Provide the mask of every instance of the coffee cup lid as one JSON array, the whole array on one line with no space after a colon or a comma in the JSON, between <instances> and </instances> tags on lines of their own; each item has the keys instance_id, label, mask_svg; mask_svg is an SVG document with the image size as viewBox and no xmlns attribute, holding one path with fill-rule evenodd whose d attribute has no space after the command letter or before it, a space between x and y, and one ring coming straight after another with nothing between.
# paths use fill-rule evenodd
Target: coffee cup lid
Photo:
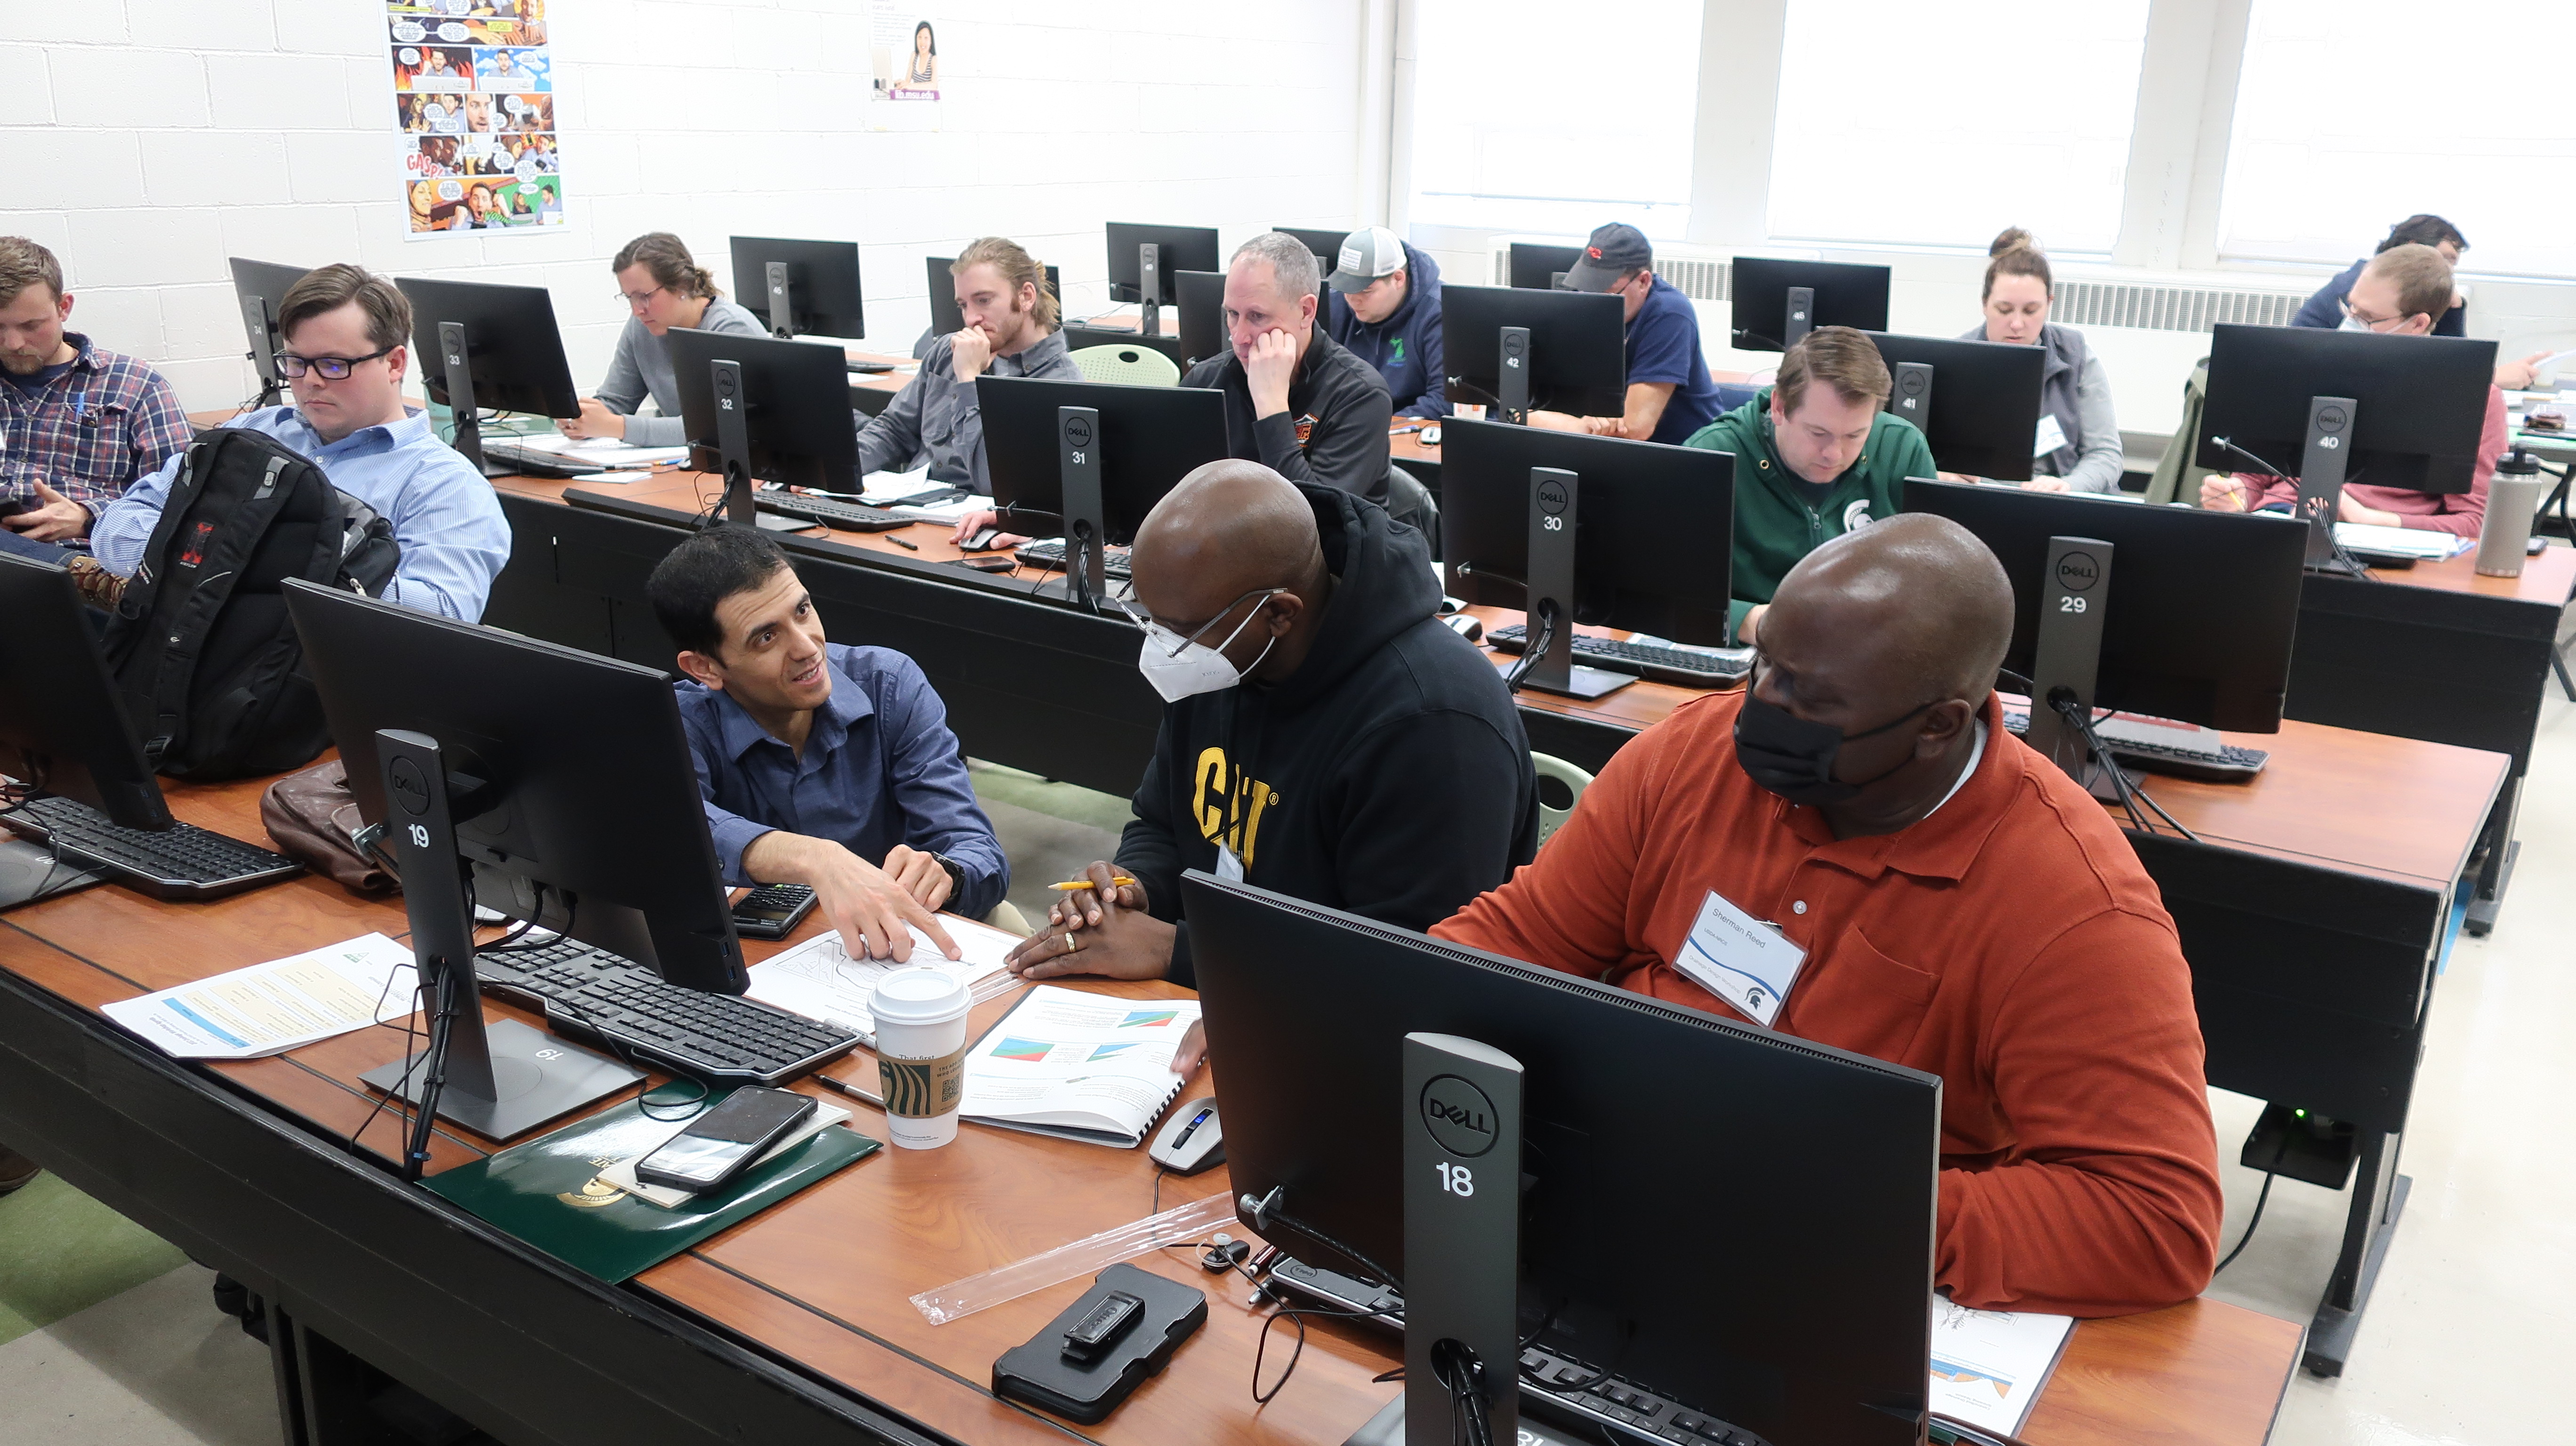
<instances>
[{"instance_id":1,"label":"coffee cup lid","mask_svg":"<svg viewBox=\"0 0 2576 1446\"><path fill-rule=\"evenodd\" d=\"M945 1023L966 1013L971 1004L968 988L945 970L926 966L908 966L891 971L878 982L870 1006L870 1013L881 1023L918 1025Z\"/></svg>"}]
</instances>

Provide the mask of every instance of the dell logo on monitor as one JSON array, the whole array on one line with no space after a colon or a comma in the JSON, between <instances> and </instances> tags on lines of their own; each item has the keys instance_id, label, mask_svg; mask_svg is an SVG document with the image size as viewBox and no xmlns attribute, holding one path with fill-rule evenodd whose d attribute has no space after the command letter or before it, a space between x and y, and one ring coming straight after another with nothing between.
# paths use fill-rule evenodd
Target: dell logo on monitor
<instances>
[{"instance_id":1,"label":"dell logo on monitor","mask_svg":"<svg viewBox=\"0 0 2576 1446\"><path fill-rule=\"evenodd\" d=\"M1495 1142L1496 1109L1481 1089L1456 1075L1440 1075L1425 1085L1420 1104L1422 1121L1436 1142L1454 1154L1471 1158L1490 1150Z\"/></svg>"}]
</instances>

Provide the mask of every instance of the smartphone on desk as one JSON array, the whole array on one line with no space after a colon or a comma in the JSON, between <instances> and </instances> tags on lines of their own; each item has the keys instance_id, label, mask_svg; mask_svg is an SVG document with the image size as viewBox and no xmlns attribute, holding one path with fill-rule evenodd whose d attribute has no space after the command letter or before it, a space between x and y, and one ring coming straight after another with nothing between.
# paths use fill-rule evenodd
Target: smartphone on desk
<instances>
[{"instance_id":1,"label":"smartphone on desk","mask_svg":"<svg viewBox=\"0 0 2576 1446\"><path fill-rule=\"evenodd\" d=\"M816 892L810 886L788 883L775 883L757 886L730 907L737 935L763 939L781 939L794 930L816 906Z\"/></svg>"},{"instance_id":2,"label":"smartphone on desk","mask_svg":"<svg viewBox=\"0 0 2576 1446\"><path fill-rule=\"evenodd\" d=\"M815 1112L815 1099L792 1091L756 1086L738 1088L724 1100L636 1164L638 1181L701 1194L726 1184Z\"/></svg>"}]
</instances>

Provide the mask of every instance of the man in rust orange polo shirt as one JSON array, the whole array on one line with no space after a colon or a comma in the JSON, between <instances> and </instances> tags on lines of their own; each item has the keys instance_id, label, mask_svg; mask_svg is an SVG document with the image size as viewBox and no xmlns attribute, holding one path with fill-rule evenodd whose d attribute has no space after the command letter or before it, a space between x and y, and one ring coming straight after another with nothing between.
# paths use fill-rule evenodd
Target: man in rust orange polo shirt
<instances>
[{"instance_id":1,"label":"man in rust orange polo shirt","mask_svg":"<svg viewBox=\"0 0 2576 1446\"><path fill-rule=\"evenodd\" d=\"M1947 520L1909 513L1827 542L1788 573L1760 627L1758 667L1747 693L1694 700L1620 750L1532 864L1431 931L1438 936L1941 1075L1944 1085L1935 1281L1962 1305L2098 1316L2155 1308L2194 1296L2209 1282L2222 1206L2189 973L2156 888L2098 802L2004 729L1992 685L2011 633L2012 595L2000 565L1974 537Z\"/></svg>"}]
</instances>

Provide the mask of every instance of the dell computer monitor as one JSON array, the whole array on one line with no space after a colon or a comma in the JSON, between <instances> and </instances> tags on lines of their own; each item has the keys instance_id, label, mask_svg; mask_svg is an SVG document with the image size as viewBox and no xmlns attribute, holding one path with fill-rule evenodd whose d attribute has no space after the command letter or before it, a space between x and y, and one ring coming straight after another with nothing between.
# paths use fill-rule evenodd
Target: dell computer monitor
<instances>
[{"instance_id":1,"label":"dell computer monitor","mask_svg":"<svg viewBox=\"0 0 2576 1446\"><path fill-rule=\"evenodd\" d=\"M0 643L0 771L37 794L63 797L90 806L124 827L153 830L169 829L172 819L150 764L123 709L71 578L62 566L0 552Z\"/></svg>"},{"instance_id":2,"label":"dell computer monitor","mask_svg":"<svg viewBox=\"0 0 2576 1446\"><path fill-rule=\"evenodd\" d=\"M1328 276L1337 268L1340 248L1354 228L1325 229L1278 226L1272 229L1300 241L1316 256L1321 273Z\"/></svg>"},{"instance_id":3,"label":"dell computer monitor","mask_svg":"<svg viewBox=\"0 0 2576 1446\"><path fill-rule=\"evenodd\" d=\"M754 481L845 492L855 489L857 457L845 353L833 344L672 328L666 335L681 401L681 413L697 466L709 471L724 471L723 442L713 363L730 361L741 370L748 473ZM750 518L731 519L748 526Z\"/></svg>"},{"instance_id":4,"label":"dell computer monitor","mask_svg":"<svg viewBox=\"0 0 2576 1446\"><path fill-rule=\"evenodd\" d=\"M419 373L430 401L462 410L450 392L456 369L441 347L441 327L454 324L464 327L471 407L571 419L580 415L577 393L568 367L549 291L543 287L404 277L395 281L414 309L414 345Z\"/></svg>"},{"instance_id":5,"label":"dell computer monitor","mask_svg":"<svg viewBox=\"0 0 2576 1446\"><path fill-rule=\"evenodd\" d=\"M1129 541L1147 512L1191 470L1229 455L1223 394L1213 389L1149 387L987 375L976 380L994 499L1016 530L1057 530L1043 524L1067 522L1064 487L1066 448L1058 433L1061 407L1091 408L1098 412L1098 433L1091 439L1088 465L1096 466L1106 543Z\"/></svg>"},{"instance_id":6,"label":"dell computer monitor","mask_svg":"<svg viewBox=\"0 0 2576 1446\"><path fill-rule=\"evenodd\" d=\"M286 293L309 269L237 258L229 258L229 267L250 350L249 355L261 383L261 404L274 404L287 387L276 369L274 356L284 349L284 339L276 324Z\"/></svg>"},{"instance_id":7,"label":"dell computer monitor","mask_svg":"<svg viewBox=\"0 0 2576 1446\"><path fill-rule=\"evenodd\" d=\"M1625 413L1625 321L1621 299L1611 295L1492 287L1444 286L1442 293L1443 344L1447 394L1450 400L1513 409L1503 334L1506 327L1526 331L1529 353L1519 370L1526 376L1527 407L1581 415L1616 416Z\"/></svg>"},{"instance_id":8,"label":"dell computer monitor","mask_svg":"<svg viewBox=\"0 0 2576 1446\"><path fill-rule=\"evenodd\" d=\"M1865 331L1886 331L1891 269L1886 266L1736 256L1731 263L1730 282L1733 346L1739 350L1784 351L1815 327L1837 325Z\"/></svg>"},{"instance_id":9,"label":"dell computer monitor","mask_svg":"<svg viewBox=\"0 0 2576 1446\"><path fill-rule=\"evenodd\" d=\"M927 257L927 290L933 335L951 335L963 329L965 323L962 310L955 298L954 257ZM1058 299L1060 311L1062 294L1058 268L1050 265L1043 267L1045 292Z\"/></svg>"},{"instance_id":10,"label":"dell computer monitor","mask_svg":"<svg viewBox=\"0 0 2576 1446\"><path fill-rule=\"evenodd\" d=\"M1692 645L1733 646L1729 629L1734 456L1719 451L1455 419L1444 427L1441 523L1445 590L1469 603L1526 610L1533 468L1559 469L1575 476L1574 622L1646 633Z\"/></svg>"},{"instance_id":11,"label":"dell computer monitor","mask_svg":"<svg viewBox=\"0 0 2576 1446\"><path fill-rule=\"evenodd\" d=\"M1923 1438L1941 1124L1938 1077L1193 872L1181 882L1234 1194L1276 1208L1262 1236L1306 1264L1374 1279L1371 1262L1405 1277L1403 1039L1415 1031L1465 1038L1506 1054L1521 1068L1519 1331L1535 1348L1625 1379L1782 1446L1910 1446ZM1317 1040L1331 1040L1329 1064L1318 1065Z\"/></svg>"},{"instance_id":12,"label":"dell computer monitor","mask_svg":"<svg viewBox=\"0 0 2576 1446\"><path fill-rule=\"evenodd\" d=\"M1890 370L1893 387L1884 409L1922 429L1940 470L1999 480L2028 480L2033 474L2046 347L1873 332L1869 334Z\"/></svg>"},{"instance_id":13,"label":"dell computer monitor","mask_svg":"<svg viewBox=\"0 0 2576 1446\"><path fill-rule=\"evenodd\" d=\"M1126 303L1151 301L1167 305L1178 300L1174 276L1182 270L1215 271L1222 269L1216 228L1125 223L1106 223L1108 275L1112 301ZM1158 295L1144 296L1140 279L1140 244L1157 246Z\"/></svg>"},{"instance_id":14,"label":"dell computer monitor","mask_svg":"<svg viewBox=\"0 0 2576 1446\"><path fill-rule=\"evenodd\" d=\"M1561 289L1562 279L1582 256L1585 249L1580 246L1514 242L1509 244L1507 256L1508 286L1522 289Z\"/></svg>"},{"instance_id":15,"label":"dell computer monitor","mask_svg":"<svg viewBox=\"0 0 2576 1446\"><path fill-rule=\"evenodd\" d=\"M311 585L289 584L286 603L361 816L373 823L387 819L376 733L389 728L424 734L439 743L449 769L487 786L480 813L454 820L459 852L473 865L476 903L549 927L654 968L672 984L739 994L749 983L669 676L655 669Z\"/></svg>"},{"instance_id":16,"label":"dell computer monitor","mask_svg":"<svg viewBox=\"0 0 2576 1446\"><path fill-rule=\"evenodd\" d=\"M735 237L730 242L735 298L781 339L808 333L854 340L865 336L858 246L856 242Z\"/></svg>"},{"instance_id":17,"label":"dell computer monitor","mask_svg":"<svg viewBox=\"0 0 2576 1446\"><path fill-rule=\"evenodd\" d=\"M2223 472L2264 472L2287 477L2304 477L2314 399L2337 398L2351 403L2349 419L2327 418L2342 429L2323 453L2340 454L2343 481L2432 493L2470 492L2486 416L2497 346L2490 340L2229 324L2213 326L2197 463Z\"/></svg>"},{"instance_id":18,"label":"dell computer monitor","mask_svg":"<svg viewBox=\"0 0 2576 1446\"><path fill-rule=\"evenodd\" d=\"M1178 341L1187 365L1226 353L1230 348L1223 303L1225 273L1216 271L1184 271L1177 273L1179 321Z\"/></svg>"},{"instance_id":19,"label":"dell computer monitor","mask_svg":"<svg viewBox=\"0 0 2576 1446\"><path fill-rule=\"evenodd\" d=\"M2066 623L2096 630L2091 641L2075 636L2075 657L2092 660L2091 706L2239 732L2276 732L2280 727L2302 586L2306 525L2290 518L2143 505L2111 498L1907 479L1903 509L1947 517L1977 536L2001 561L2015 588L2015 625L2004 668L2034 679L2044 695L2057 680L2042 677L2048 631ZM2053 538L2085 539L2110 545L2107 558L2080 544L2062 568L2052 571Z\"/></svg>"}]
</instances>

